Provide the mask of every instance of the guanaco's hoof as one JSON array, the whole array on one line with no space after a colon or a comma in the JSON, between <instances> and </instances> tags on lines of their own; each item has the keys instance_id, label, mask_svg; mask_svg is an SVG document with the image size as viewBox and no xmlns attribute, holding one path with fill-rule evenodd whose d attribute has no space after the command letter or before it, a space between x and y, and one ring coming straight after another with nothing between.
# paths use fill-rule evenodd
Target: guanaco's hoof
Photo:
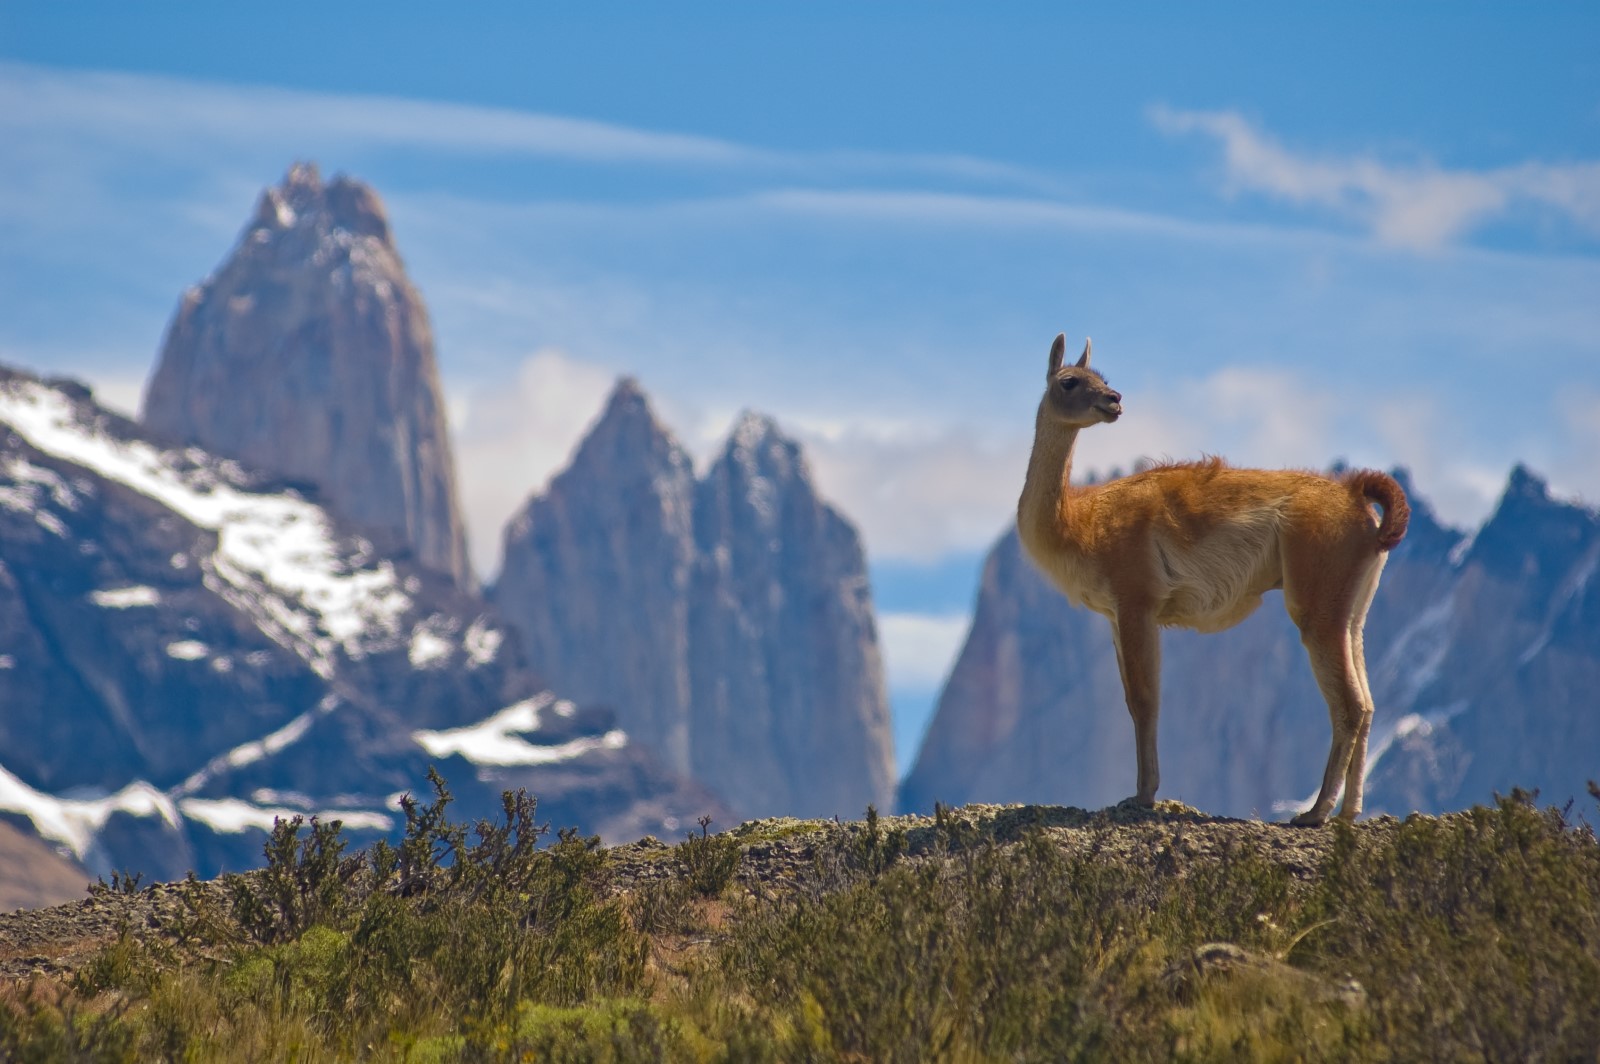
<instances>
[{"instance_id":1,"label":"guanaco's hoof","mask_svg":"<svg viewBox=\"0 0 1600 1064\"><path fill-rule=\"evenodd\" d=\"M1326 822L1326 815L1317 815L1312 811L1308 811L1291 818L1290 826L1303 827L1320 827Z\"/></svg>"},{"instance_id":2,"label":"guanaco's hoof","mask_svg":"<svg viewBox=\"0 0 1600 1064\"><path fill-rule=\"evenodd\" d=\"M1122 800L1118 803L1118 807L1128 807L1144 809L1153 809L1156 803L1154 799L1143 799L1136 795Z\"/></svg>"}]
</instances>

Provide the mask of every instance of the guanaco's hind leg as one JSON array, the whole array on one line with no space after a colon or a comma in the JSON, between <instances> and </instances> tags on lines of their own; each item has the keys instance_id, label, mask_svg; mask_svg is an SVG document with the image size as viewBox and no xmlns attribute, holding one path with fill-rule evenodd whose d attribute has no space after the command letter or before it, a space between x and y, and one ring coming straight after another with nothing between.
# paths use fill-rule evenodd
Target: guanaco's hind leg
<instances>
[{"instance_id":1,"label":"guanaco's hind leg","mask_svg":"<svg viewBox=\"0 0 1600 1064\"><path fill-rule=\"evenodd\" d=\"M1134 725L1137 757L1137 791L1132 800L1140 806L1153 807L1160 779L1157 749L1157 732L1160 691L1160 638L1158 626L1150 612L1122 610L1112 622L1113 636L1127 704Z\"/></svg>"},{"instance_id":2,"label":"guanaco's hind leg","mask_svg":"<svg viewBox=\"0 0 1600 1064\"><path fill-rule=\"evenodd\" d=\"M1352 821L1361 813L1364 797L1364 783L1368 738L1375 708L1368 677L1364 653L1364 624L1388 555L1380 553L1363 579L1349 624L1351 654L1362 699L1363 713L1357 731L1345 777L1344 795L1339 814L1341 818Z\"/></svg>"},{"instance_id":3,"label":"guanaco's hind leg","mask_svg":"<svg viewBox=\"0 0 1600 1064\"><path fill-rule=\"evenodd\" d=\"M1355 666L1348 628L1342 624L1336 628L1325 626L1309 626L1302 629L1302 640L1307 650L1315 677L1329 708L1332 730L1332 743L1320 790L1312 808L1293 818L1292 823L1301 826L1314 826L1324 823L1332 809L1351 763L1356 743L1367 720L1361 682Z\"/></svg>"}]
</instances>

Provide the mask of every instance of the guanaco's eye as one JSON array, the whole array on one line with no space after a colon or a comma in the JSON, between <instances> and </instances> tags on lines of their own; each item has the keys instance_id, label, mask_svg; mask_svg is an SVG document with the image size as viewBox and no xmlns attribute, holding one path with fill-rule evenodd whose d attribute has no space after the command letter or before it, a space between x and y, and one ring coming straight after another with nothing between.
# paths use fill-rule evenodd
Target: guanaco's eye
<instances>
[{"instance_id":1,"label":"guanaco's eye","mask_svg":"<svg viewBox=\"0 0 1600 1064\"><path fill-rule=\"evenodd\" d=\"M1063 390L1070 391L1076 388L1079 382L1075 377L1069 377L1061 380L1060 385Z\"/></svg>"}]
</instances>

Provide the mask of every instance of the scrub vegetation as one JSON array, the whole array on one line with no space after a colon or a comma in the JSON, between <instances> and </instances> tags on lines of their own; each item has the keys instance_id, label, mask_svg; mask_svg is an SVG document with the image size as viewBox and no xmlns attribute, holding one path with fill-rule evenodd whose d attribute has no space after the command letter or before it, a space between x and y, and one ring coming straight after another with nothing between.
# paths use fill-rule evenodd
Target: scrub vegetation
<instances>
[{"instance_id":1,"label":"scrub vegetation","mask_svg":"<svg viewBox=\"0 0 1600 1064\"><path fill-rule=\"evenodd\" d=\"M609 849L569 831L549 835L530 796L508 793L498 821L453 823L447 785L435 776L432 801L406 803L407 831L398 844L347 855L338 823L280 822L267 845L265 869L216 881L147 887L121 876L97 889L96 904L127 906L122 928L73 969L0 984L0 1058L11 1060L759 1061L1388 1060L1594 1059L1600 1051L1600 849L1584 819L1519 793L1459 814L1300 828L1206 817L1175 803L1092 812L1051 807L974 807L853 823L765 821L714 834L705 823L674 847L651 839Z\"/></svg>"}]
</instances>

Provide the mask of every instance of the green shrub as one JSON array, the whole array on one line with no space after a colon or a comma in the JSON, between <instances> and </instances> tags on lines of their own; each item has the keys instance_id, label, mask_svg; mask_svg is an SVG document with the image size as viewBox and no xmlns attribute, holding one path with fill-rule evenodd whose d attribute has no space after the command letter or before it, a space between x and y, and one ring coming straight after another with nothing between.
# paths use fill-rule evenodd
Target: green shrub
<instances>
[{"instance_id":1,"label":"green shrub","mask_svg":"<svg viewBox=\"0 0 1600 1064\"><path fill-rule=\"evenodd\" d=\"M707 830L712 818L703 815L698 821L701 831L699 837L690 832L676 850L676 858L686 883L695 894L708 898L719 895L731 884L740 864L741 848L737 839L729 834L710 835Z\"/></svg>"}]
</instances>

